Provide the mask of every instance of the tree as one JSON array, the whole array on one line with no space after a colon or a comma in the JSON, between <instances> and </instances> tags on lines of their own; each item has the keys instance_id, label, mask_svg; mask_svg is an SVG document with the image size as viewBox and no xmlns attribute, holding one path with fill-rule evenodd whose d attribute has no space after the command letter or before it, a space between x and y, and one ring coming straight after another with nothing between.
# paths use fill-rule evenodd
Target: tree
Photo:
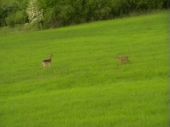
<instances>
[{"instance_id":1,"label":"tree","mask_svg":"<svg viewBox=\"0 0 170 127\"><path fill-rule=\"evenodd\" d=\"M38 2L38 0L30 0L26 11L28 16L29 23L32 25L38 25L38 27L41 27L42 26L43 18L43 9L40 8Z\"/></svg>"}]
</instances>

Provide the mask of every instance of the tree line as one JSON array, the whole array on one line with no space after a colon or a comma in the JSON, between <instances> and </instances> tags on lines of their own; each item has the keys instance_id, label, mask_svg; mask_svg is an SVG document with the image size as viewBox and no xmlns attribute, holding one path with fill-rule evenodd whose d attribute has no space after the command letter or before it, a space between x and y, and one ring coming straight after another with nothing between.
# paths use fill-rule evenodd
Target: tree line
<instances>
[{"instance_id":1,"label":"tree line","mask_svg":"<svg viewBox=\"0 0 170 127\"><path fill-rule=\"evenodd\" d=\"M120 16L126 15L133 12L143 12L151 10L168 8L168 4L169 0L0 0L0 27L5 26L9 26L13 27L19 24L22 24L35 27L41 28L45 28L58 27L68 25L77 24L86 22L90 22L100 20L111 19Z\"/></svg>"}]
</instances>

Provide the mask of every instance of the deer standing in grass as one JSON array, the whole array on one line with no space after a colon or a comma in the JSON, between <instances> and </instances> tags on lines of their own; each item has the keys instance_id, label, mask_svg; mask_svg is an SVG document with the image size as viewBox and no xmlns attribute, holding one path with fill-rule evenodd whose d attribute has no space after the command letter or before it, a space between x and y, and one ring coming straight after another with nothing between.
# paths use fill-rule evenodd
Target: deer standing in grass
<instances>
[{"instance_id":1,"label":"deer standing in grass","mask_svg":"<svg viewBox=\"0 0 170 127\"><path fill-rule=\"evenodd\" d=\"M47 68L51 67L52 61L52 55L50 55L50 57L46 59L45 58L42 62L43 68Z\"/></svg>"},{"instance_id":2,"label":"deer standing in grass","mask_svg":"<svg viewBox=\"0 0 170 127\"><path fill-rule=\"evenodd\" d=\"M116 58L119 64L128 64L129 62L129 57L127 56L119 56Z\"/></svg>"}]
</instances>

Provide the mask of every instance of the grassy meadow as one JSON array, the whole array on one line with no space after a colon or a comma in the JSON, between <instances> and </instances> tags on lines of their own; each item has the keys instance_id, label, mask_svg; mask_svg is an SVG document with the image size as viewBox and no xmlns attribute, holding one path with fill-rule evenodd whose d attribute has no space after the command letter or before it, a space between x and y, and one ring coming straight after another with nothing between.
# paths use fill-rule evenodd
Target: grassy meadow
<instances>
[{"instance_id":1,"label":"grassy meadow","mask_svg":"<svg viewBox=\"0 0 170 127\"><path fill-rule=\"evenodd\" d=\"M168 58L169 47L168 40L168 10L145 15L117 19L73 26L36 32L22 32L10 33L1 31L0 34L0 127L168 127L169 123L168 112L168 73L169 75ZM51 54L53 54L53 62L51 68L46 69L42 68L42 60ZM127 55L130 60L130 64L120 65L117 64L116 57L122 55Z\"/></svg>"}]
</instances>

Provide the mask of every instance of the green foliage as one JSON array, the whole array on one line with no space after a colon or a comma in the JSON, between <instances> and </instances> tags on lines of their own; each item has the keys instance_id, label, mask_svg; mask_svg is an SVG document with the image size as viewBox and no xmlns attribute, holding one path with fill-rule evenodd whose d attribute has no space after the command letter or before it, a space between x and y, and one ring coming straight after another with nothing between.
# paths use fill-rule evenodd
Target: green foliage
<instances>
[{"instance_id":1,"label":"green foliage","mask_svg":"<svg viewBox=\"0 0 170 127\"><path fill-rule=\"evenodd\" d=\"M166 1L168 0L106 0L108 1L102 0L53 0L39 0L41 8L44 10L44 17L45 15L44 25L48 27L60 26L64 25L75 24L83 22L88 22L92 21L101 20L123 15L128 14L131 12L137 11L145 11L155 9L160 9L164 7Z\"/></svg>"},{"instance_id":2,"label":"green foliage","mask_svg":"<svg viewBox=\"0 0 170 127\"><path fill-rule=\"evenodd\" d=\"M18 11L14 13L13 13L6 18L6 21L7 25L12 26L12 27L16 25L17 24L24 24L27 20L27 16L25 12L26 11Z\"/></svg>"},{"instance_id":3,"label":"green foliage","mask_svg":"<svg viewBox=\"0 0 170 127\"><path fill-rule=\"evenodd\" d=\"M0 26L6 26L4 25L14 26L16 24L25 24L23 23L27 22L27 15L26 13L27 1L21 0L5 1L1 0L0 3Z\"/></svg>"},{"instance_id":4,"label":"green foliage","mask_svg":"<svg viewBox=\"0 0 170 127\"><path fill-rule=\"evenodd\" d=\"M84 22L89 22L99 20L108 19L124 15L127 15L132 12L142 12L150 10L157 9L167 8L168 0L27 0L8 0L5 2L2 0L0 2L0 26L12 24L15 24L16 16L14 16L17 11L23 11L27 12L27 16L29 20L23 20L25 21L20 23L22 24L27 23L29 22L30 24L40 26L45 28L62 26L66 25L83 23ZM7 19L7 24L6 22Z\"/></svg>"}]
</instances>

